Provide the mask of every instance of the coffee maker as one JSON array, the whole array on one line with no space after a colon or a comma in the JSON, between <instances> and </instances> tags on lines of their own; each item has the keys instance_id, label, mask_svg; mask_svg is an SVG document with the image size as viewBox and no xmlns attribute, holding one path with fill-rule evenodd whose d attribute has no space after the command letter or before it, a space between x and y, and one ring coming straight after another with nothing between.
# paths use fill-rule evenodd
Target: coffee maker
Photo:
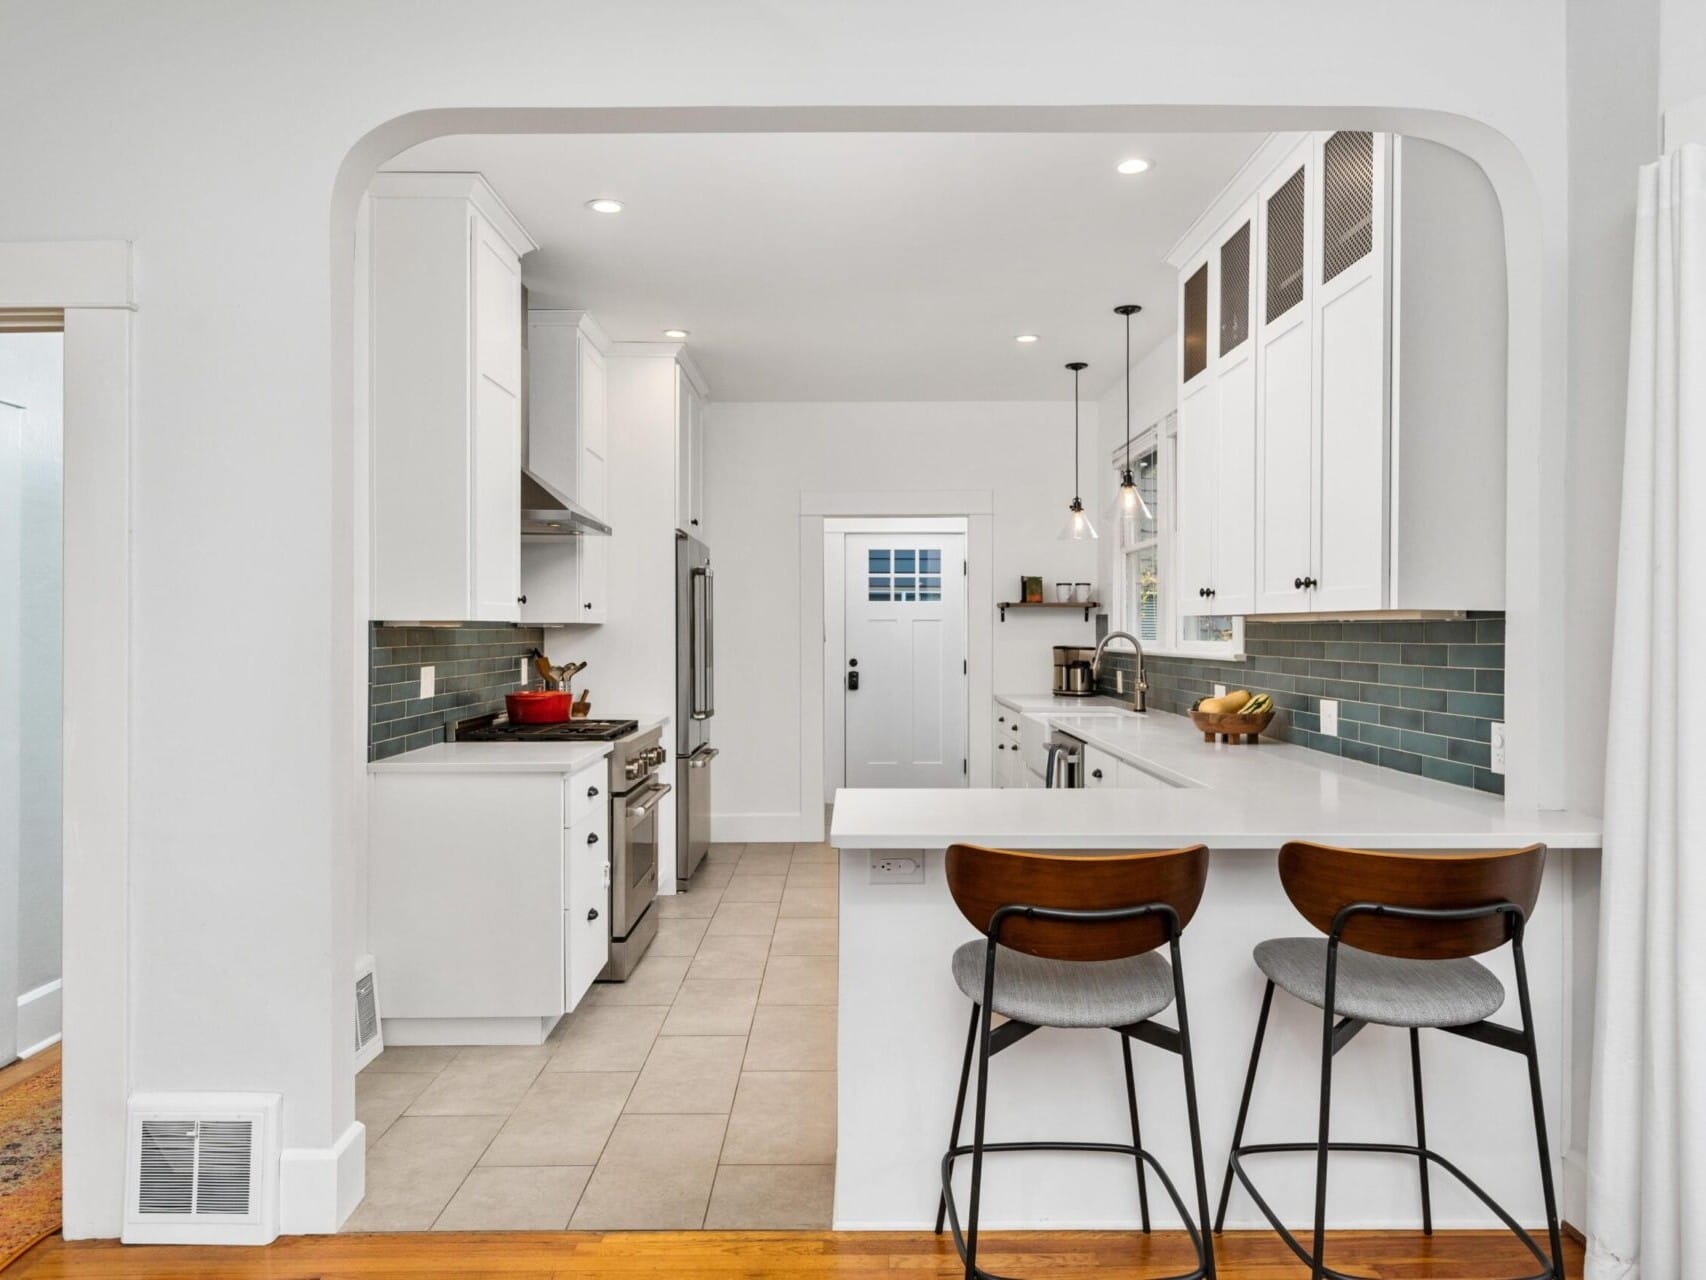
<instances>
[{"instance_id":1,"label":"coffee maker","mask_svg":"<svg viewBox=\"0 0 1706 1280\"><path fill-rule=\"evenodd\" d=\"M1091 668L1091 660L1094 654L1094 648L1082 646L1053 646L1053 695L1061 697L1091 697L1096 693Z\"/></svg>"}]
</instances>

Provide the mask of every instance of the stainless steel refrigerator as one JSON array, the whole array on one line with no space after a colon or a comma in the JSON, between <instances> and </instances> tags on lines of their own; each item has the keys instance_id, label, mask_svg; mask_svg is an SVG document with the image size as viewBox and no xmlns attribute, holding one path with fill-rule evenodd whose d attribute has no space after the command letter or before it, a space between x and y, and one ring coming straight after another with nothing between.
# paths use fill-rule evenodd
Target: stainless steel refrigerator
<instances>
[{"instance_id":1,"label":"stainless steel refrigerator","mask_svg":"<svg viewBox=\"0 0 1706 1280\"><path fill-rule=\"evenodd\" d=\"M678 883L685 883L706 856L709 842L712 764L719 750L711 744L711 723L714 716L714 577L706 544L680 533L677 538L676 647L677 822L676 869Z\"/></svg>"}]
</instances>

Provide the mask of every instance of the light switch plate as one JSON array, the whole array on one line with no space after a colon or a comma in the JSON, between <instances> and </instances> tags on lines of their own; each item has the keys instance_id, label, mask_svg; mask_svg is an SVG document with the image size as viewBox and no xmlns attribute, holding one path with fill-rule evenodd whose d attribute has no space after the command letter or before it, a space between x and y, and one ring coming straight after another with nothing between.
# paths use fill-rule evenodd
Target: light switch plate
<instances>
[{"instance_id":1,"label":"light switch plate","mask_svg":"<svg viewBox=\"0 0 1706 1280\"><path fill-rule=\"evenodd\" d=\"M1323 699L1319 701L1320 733L1331 736L1338 736L1339 730L1339 705L1337 700Z\"/></svg>"},{"instance_id":2,"label":"light switch plate","mask_svg":"<svg viewBox=\"0 0 1706 1280\"><path fill-rule=\"evenodd\" d=\"M533 673L530 661L526 658L518 659L518 677L521 685L526 686L531 682Z\"/></svg>"},{"instance_id":3,"label":"light switch plate","mask_svg":"<svg viewBox=\"0 0 1706 1280\"><path fill-rule=\"evenodd\" d=\"M1218 697L1224 697L1227 692L1227 687L1223 684L1213 684L1213 696Z\"/></svg>"},{"instance_id":4,"label":"light switch plate","mask_svg":"<svg viewBox=\"0 0 1706 1280\"><path fill-rule=\"evenodd\" d=\"M1493 773L1503 775L1506 771L1506 728L1504 722L1494 722L1490 728L1490 769Z\"/></svg>"},{"instance_id":5,"label":"light switch plate","mask_svg":"<svg viewBox=\"0 0 1706 1280\"><path fill-rule=\"evenodd\" d=\"M435 666L425 665L420 668L420 680L419 697L423 699L430 698L435 695L436 679L436 673Z\"/></svg>"}]
</instances>

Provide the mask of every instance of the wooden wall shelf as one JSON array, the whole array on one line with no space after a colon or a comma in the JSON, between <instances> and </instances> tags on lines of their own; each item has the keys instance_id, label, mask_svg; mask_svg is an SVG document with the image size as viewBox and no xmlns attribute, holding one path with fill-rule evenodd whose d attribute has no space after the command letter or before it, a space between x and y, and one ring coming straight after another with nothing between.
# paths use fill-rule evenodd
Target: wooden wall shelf
<instances>
[{"instance_id":1,"label":"wooden wall shelf","mask_svg":"<svg viewBox=\"0 0 1706 1280\"><path fill-rule=\"evenodd\" d=\"M1005 622L1007 609L1082 610L1085 621L1089 621L1092 610L1099 608L1099 602L1093 600L1085 602L1070 601L1066 602L1044 602L1010 601L998 603L1001 621Z\"/></svg>"}]
</instances>

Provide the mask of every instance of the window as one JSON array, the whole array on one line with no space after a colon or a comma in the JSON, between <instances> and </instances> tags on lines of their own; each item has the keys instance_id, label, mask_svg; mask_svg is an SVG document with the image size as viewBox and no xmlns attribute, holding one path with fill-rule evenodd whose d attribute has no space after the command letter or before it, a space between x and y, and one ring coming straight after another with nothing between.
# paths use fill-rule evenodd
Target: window
<instances>
[{"instance_id":1,"label":"window","mask_svg":"<svg viewBox=\"0 0 1706 1280\"><path fill-rule=\"evenodd\" d=\"M1143 501L1135 521L1115 520L1117 539L1113 625L1137 636L1146 647L1160 653L1231 657L1242 653L1244 620L1233 616L1181 618L1172 601L1168 570L1173 544L1172 519L1176 450L1177 414L1171 414L1135 438L1131 447L1131 468ZM1114 511L1118 512L1117 487L1127 462L1123 447L1113 458Z\"/></svg>"},{"instance_id":2,"label":"window","mask_svg":"<svg viewBox=\"0 0 1706 1280\"><path fill-rule=\"evenodd\" d=\"M1133 448L1130 464L1142 500L1136 520L1118 522L1120 548L1122 612L1119 626L1137 636L1147 646L1161 643L1160 557L1160 466L1158 433L1150 429ZM1116 474L1123 477L1125 458L1120 457Z\"/></svg>"},{"instance_id":3,"label":"window","mask_svg":"<svg viewBox=\"0 0 1706 1280\"><path fill-rule=\"evenodd\" d=\"M881 603L926 602L941 602L941 552L940 548L922 549L897 549L871 550L868 554L868 601Z\"/></svg>"}]
</instances>

